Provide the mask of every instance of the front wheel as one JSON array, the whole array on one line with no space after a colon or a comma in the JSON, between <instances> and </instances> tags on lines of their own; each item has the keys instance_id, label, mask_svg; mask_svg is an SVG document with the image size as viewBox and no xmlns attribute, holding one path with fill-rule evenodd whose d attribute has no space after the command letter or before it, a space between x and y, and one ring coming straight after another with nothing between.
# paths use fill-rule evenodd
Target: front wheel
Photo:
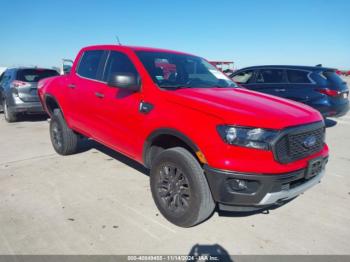
<instances>
[{"instance_id":1,"label":"front wheel","mask_svg":"<svg viewBox=\"0 0 350 262\"><path fill-rule=\"evenodd\" d=\"M207 219L213 212L215 205L206 179L202 168L193 155L186 149L179 147L169 149L165 150L158 155L152 164L150 178L150 183L153 198L158 208L164 217L172 223L182 227L191 227Z\"/></svg>"}]
</instances>

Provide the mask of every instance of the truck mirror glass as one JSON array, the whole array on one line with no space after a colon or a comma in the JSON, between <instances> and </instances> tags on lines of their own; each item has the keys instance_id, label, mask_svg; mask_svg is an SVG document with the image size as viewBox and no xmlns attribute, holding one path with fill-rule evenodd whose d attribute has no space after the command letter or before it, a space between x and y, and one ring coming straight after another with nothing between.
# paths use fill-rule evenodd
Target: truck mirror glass
<instances>
[{"instance_id":1,"label":"truck mirror glass","mask_svg":"<svg viewBox=\"0 0 350 262\"><path fill-rule=\"evenodd\" d=\"M136 74L130 73L125 73L115 72L117 73L112 73L109 77L107 83L108 86L113 87L127 89L135 92L140 90L140 83L139 78Z\"/></svg>"}]
</instances>

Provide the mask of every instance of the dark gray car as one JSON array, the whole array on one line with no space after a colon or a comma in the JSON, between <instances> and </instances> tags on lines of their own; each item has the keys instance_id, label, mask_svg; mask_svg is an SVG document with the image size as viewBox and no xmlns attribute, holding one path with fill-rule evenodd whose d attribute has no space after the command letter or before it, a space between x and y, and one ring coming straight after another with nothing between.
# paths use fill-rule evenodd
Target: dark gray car
<instances>
[{"instance_id":1,"label":"dark gray car","mask_svg":"<svg viewBox=\"0 0 350 262\"><path fill-rule=\"evenodd\" d=\"M37 87L38 81L44 78L60 75L57 71L52 69L34 68L9 68L0 77L0 99L6 122L15 122L19 113L31 113L44 114L44 111L39 100L37 92Z\"/></svg>"}]
</instances>

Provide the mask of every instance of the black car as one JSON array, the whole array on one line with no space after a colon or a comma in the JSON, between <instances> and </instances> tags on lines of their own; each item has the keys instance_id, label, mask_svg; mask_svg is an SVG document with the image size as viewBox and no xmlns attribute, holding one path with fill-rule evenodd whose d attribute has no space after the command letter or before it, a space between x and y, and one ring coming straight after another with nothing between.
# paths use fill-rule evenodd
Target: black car
<instances>
[{"instance_id":1,"label":"black car","mask_svg":"<svg viewBox=\"0 0 350 262\"><path fill-rule=\"evenodd\" d=\"M52 69L32 68L8 68L0 77L0 103L5 115L5 120L8 122L15 122L17 119L17 115L21 113L40 113L44 114L44 111L39 100L37 92L37 85L38 81L44 78L60 75L57 71Z\"/></svg>"},{"instance_id":2,"label":"black car","mask_svg":"<svg viewBox=\"0 0 350 262\"><path fill-rule=\"evenodd\" d=\"M341 116L347 113L349 109L349 90L346 84L336 73L336 69L329 68L318 66L297 66L276 65L272 66L256 66L244 68L236 71L229 76L241 86L251 90L257 91L289 99L304 103L320 111L324 117L336 117Z\"/></svg>"}]
</instances>

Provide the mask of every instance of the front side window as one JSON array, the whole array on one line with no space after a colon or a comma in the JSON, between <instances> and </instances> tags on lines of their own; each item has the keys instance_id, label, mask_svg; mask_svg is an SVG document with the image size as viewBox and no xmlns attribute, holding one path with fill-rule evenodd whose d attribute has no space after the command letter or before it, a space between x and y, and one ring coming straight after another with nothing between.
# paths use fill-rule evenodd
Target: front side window
<instances>
[{"instance_id":1,"label":"front side window","mask_svg":"<svg viewBox=\"0 0 350 262\"><path fill-rule=\"evenodd\" d=\"M258 74L256 82L259 83L283 83L284 81L284 76L283 78L284 71L281 69L261 69Z\"/></svg>"},{"instance_id":2,"label":"front side window","mask_svg":"<svg viewBox=\"0 0 350 262\"><path fill-rule=\"evenodd\" d=\"M128 73L137 74L137 71L131 60L128 57L128 56L123 53L115 51L111 51L107 62L103 80L107 82L111 75L117 73Z\"/></svg>"},{"instance_id":3,"label":"front side window","mask_svg":"<svg viewBox=\"0 0 350 262\"><path fill-rule=\"evenodd\" d=\"M253 70L247 70L234 75L232 78L233 81L237 83L244 84L252 83L251 82L253 78L254 72Z\"/></svg>"},{"instance_id":4,"label":"front side window","mask_svg":"<svg viewBox=\"0 0 350 262\"><path fill-rule=\"evenodd\" d=\"M169 89L186 88L200 88L223 87L237 87L237 85L225 75L213 66L203 59L199 57L183 54L167 52L160 52L138 51L136 53L155 83L161 88Z\"/></svg>"},{"instance_id":5,"label":"front side window","mask_svg":"<svg viewBox=\"0 0 350 262\"><path fill-rule=\"evenodd\" d=\"M93 50L89 51L85 51L81 58L77 72L80 76L92 79L99 80L98 76L100 63L101 63L104 52L103 50Z\"/></svg>"},{"instance_id":6,"label":"front side window","mask_svg":"<svg viewBox=\"0 0 350 262\"><path fill-rule=\"evenodd\" d=\"M42 79L54 76L58 76L59 74L56 70L44 69L22 69L17 71L16 80L22 81L25 82L37 82Z\"/></svg>"},{"instance_id":7,"label":"front side window","mask_svg":"<svg viewBox=\"0 0 350 262\"><path fill-rule=\"evenodd\" d=\"M308 76L311 73L307 71L293 70L286 70L287 74L288 82L291 83L303 83L310 84L311 82Z\"/></svg>"}]
</instances>

